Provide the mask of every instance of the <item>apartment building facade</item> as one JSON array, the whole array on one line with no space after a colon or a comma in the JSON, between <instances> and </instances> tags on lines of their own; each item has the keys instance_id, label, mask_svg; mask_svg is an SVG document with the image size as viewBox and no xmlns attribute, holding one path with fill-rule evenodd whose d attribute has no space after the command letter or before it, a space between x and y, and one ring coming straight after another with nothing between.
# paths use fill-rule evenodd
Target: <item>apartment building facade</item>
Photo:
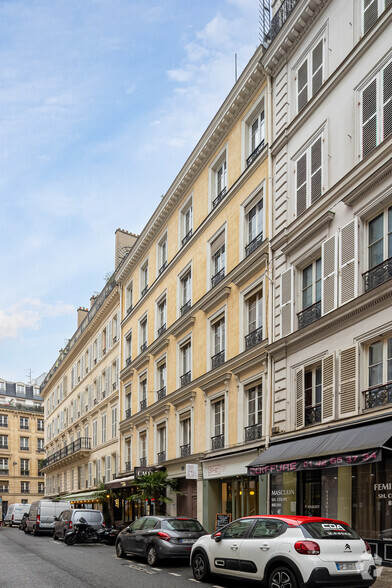
<instances>
[{"instance_id":1,"label":"apartment building facade","mask_svg":"<svg viewBox=\"0 0 392 588\"><path fill-rule=\"evenodd\" d=\"M44 478L40 471L39 465L44 455L44 413L43 400L40 394L40 386L36 384L27 384L20 382L11 382L0 378L0 492L2 513L6 513L10 503L24 503L28 504L44 495Z\"/></svg>"},{"instance_id":2,"label":"apartment building facade","mask_svg":"<svg viewBox=\"0 0 392 588\"><path fill-rule=\"evenodd\" d=\"M273 273L273 328L267 349L272 363L273 415L271 443L250 466L249 473L268 477L269 512L330 516L346 520L369 542L385 562L392 562L392 442L392 312L392 190L391 186L392 124L392 97L391 2L382 0L302 0L276 3L268 48L261 60L273 86L272 140L270 148L273 172L271 254Z\"/></svg>"},{"instance_id":3,"label":"apartment building facade","mask_svg":"<svg viewBox=\"0 0 392 588\"><path fill-rule=\"evenodd\" d=\"M265 345L268 337L267 311L268 301L268 229L267 86L259 61L262 51L261 47L254 55L152 216L134 246L115 274L121 293L121 322L122 354L121 361L122 403L120 423L121 462L122 478L108 485L114 488L130 486L137 472L164 467L170 477L178 479L180 494L168 507L169 513L197 516L207 528L214 529L216 512L228 512L234 517L257 512L263 493L257 477L248 480L246 466L256 455L256 448L264 444L268 423L268 406Z\"/></svg>"}]
</instances>

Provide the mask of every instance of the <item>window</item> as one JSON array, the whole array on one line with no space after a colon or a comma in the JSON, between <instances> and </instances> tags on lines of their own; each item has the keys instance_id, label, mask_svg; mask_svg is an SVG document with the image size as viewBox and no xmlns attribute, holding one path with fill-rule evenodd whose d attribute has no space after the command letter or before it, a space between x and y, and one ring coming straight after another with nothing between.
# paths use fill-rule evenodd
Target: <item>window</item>
<instances>
[{"instance_id":1,"label":"window","mask_svg":"<svg viewBox=\"0 0 392 588\"><path fill-rule=\"evenodd\" d=\"M126 311L126 315L130 313L133 307L133 282L132 281L127 285L126 289L125 298Z\"/></svg>"},{"instance_id":2,"label":"window","mask_svg":"<svg viewBox=\"0 0 392 588\"><path fill-rule=\"evenodd\" d=\"M37 431L44 431L44 420L40 419L38 419L37 422Z\"/></svg>"},{"instance_id":3,"label":"window","mask_svg":"<svg viewBox=\"0 0 392 588\"><path fill-rule=\"evenodd\" d=\"M20 459L20 475L23 476L29 476L29 460L27 459Z\"/></svg>"},{"instance_id":4,"label":"window","mask_svg":"<svg viewBox=\"0 0 392 588\"><path fill-rule=\"evenodd\" d=\"M191 269L189 268L180 278L180 314L182 315L186 313L190 309L192 304L191 299L192 294L191 289L192 291Z\"/></svg>"},{"instance_id":5,"label":"window","mask_svg":"<svg viewBox=\"0 0 392 588\"><path fill-rule=\"evenodd\" d=\"M111 433L112 439L115 439L117 436L117 407L113 407L112 410L112 429Z\"/></svg>"},{"instance_id":6,"label":"window","mask_svg":"<svg viewBox=\"0 0 392 588\"><path fill-rule=\"evenodd\" d=\"M211 440L212 444L212 449L219 449L224 447L224 436L225 416L224 399L220 399L212 404L212 415L213 421L212 425L213 435Z\"/></svg>"},{"instance_id":7,"label":"window","mask_svg":"<svg viewBox=\"0 0 392 588\"><path fill-rule=\"evenodd\" d=\"M362 157L366 157L370 152L392 133L392 61L386 64L361 91L361 147Z\"/></svg>"},{"instance_id":8,"label":"window","mask_svg":"<svg viewBox=\"0 0 392 588\"><path fill-rule=\"evenodd\" d=\"M140 297L142 297L147 293L148 289L148 260L146 260L142 266L140 270Z\"/></svg>"},{"instance_id":9,"label":"window","mask_svg":"<svg viewBox=\"0 0 392 588\"><path fill-rule=\"evenodd\" d=\"M256 116L251 119L248 124L248 147L246 163L247 166L251 165L255 160L258 156L262 150L265 144L265 120L264 109L260 110Z\"/></svg>"},{"instance_id":10,"label":"window","mask_svg":"<svg viewBox=\"0 0 392 588\"><path fill-rule=\"evenodd\" d=\"M322 417L321 411L322 395L322 370L321 365L311 368L305 369L304 378L304 392L305 414L305 426L312 425L321 421Z\"/></svg>"},{"instance_id":11,"label":"window","mask_svg":"<svg viewBox=\"0 0 392 588\"><path fill-rule=\"evenodd\" d=\"M321 258L318 258L302 270L302 290L301 295L303 311L298 314L298 327L302 328L313 322L321 317L321 287L322 283L321 278Z\"/></svg>"},{"instance_id":12,"label":"window","mask_svg":"<svg viewBox=\"0 0 392 588\"><path fill-rule=\"evenodd\" d=\"M16 392L20 394L24 394L25 392L25 386L22 384L16 384Z\"/></svg>"},{"instance_id":13,"label":"window","mask_svg":"<svg viewBox=\"0 0 392 588\"><path fill-rule=\"evenodd\" d=\"M392 337L378 342L377 342L369 346L368 373L368 381L369 387L377 386L387 382L392 382Z\"/></svg>"},{"instance_id":14,"label":"window","mask_svg":"<svg viewBox=\"0 0 392 588\"><path fill-rule=\"evenodd\" d=\"M382 13L385 10L392 4L391 0L362 0L362 12L363 16L362 25L362 29L364 34L374 25L378 18Z\"/></svg>"},{"instance_id":15,"label":"window","mask_svg":"<svg viewBox=\"0 0 392 588\"><path fill-rule=\"evenodd\" d=\"M0 435L0 448L7 449L8 449L8 436L6 435Z\"/></svg>"},{"instance_id":16,"label":"window","mask_svg":"<svg viewBox=\"0 0 392 588\"><path fill-rule=\"evenodd\" d=\"M157 399L158 401L165 397L166 395L166 360L160 362L157 367L157 387L158 385Z\"/></svg>"},{"instance_id":17,"label":"window","mask_svg":"<svg viewBox=\"0 0 392 588\"><path fill-rule=\"evenodd\" d=\"M0 390L3 391L6 389L6 386L4 381L0 381Z\"/></svg>"},{"instance_id":18,"label":"window","mask_svg":"<svg viewBox=\"0 0 392 588\"><path fill-rule=\"evenodd\" d=\"M27 437L20 437L20 450L24 451L22 450L28 451L29 449L29 438Z\"/></svg>"},{"instance_id":19,"label":"window","mask_svg":"<svg viewBox=\"0 0 392 588\"><path fill-rule=\"evenodd\" d=\"M0 475L7 476L9 475L9 465L8 458L0 458Z\"/></svg>"},{"instance_id":20,"label":"window","mask_svg":"<svg viewBox=\"0 0 392 588\"><path fill-rule=\"evenodd\" d=\"M297 216L301 215L307 208L321 197L323 190L322 160L323 152L322 146L323 142L321 135L315 140L314 140L301 156L296 160L296 212Z\"/></svg>"},{"instance_id":21,"label":"window","mask_svg":"<svg viewBox=\"0 0 392 588\"><path fill-rule=\"evenodd\" d=\"M140 466L143 466L142 467L147 465L147 441L146 436L147 438L146 432L144 432L139 434L139 458Z\"/></svg>"},{"instance_id":22,"label":"window","mask_svg":"<svg viewBox=\"0 0 392 588\"><path fill-rule=\"evenodd\" d=\"M0 427L8 427L8 415L0 415Z\"/></svg>"},{"instance_id":23,"label":"window","mask_svg":"<svg viewBox=\"0 0 392 588\"><path fill-rule=\"evenodd\" d=\"M249 203L245 208L246 238L245 255L246 257L261 245L264 237L263 230L263 200L258 196Z\"/></svg>"},{"instance_id":24,"label":"window","mask_svg":"<svg viewBox=\"0 0 392 588\"><path fill-rule=\"evenodd\" d=\"M297 70L296 79L297 77L297 110L300 111L322 86L324 73L323 72L323 67L324 57L323 53L324 39L320 39L317 43L311 50Z\"/></svg>"},{"instance_id":25,"label":"window","mask_svg":"<svg viewBox=\"0 0 392 588\"><path fill-rule=\"evenodd\" d=\"M147 375L145 374L140 377L139 384L139 392L140 406L140 410L146 409L148 401L147 396Z\"/></svg>"},{"instance_id":26,"label":"window","mask_svg":"<svg viewBox=\"0 0 392 588\"><path fill-rule=\"evenodd\" d=\"M147 338L148 336L148 325L147 316L144 316L146 317L142 318L139 324L140 347L140 353L142 353L147 348L148 344Z\"/></svg>"},{"instance_id":27,"label":"window","mask_svg":"<svg viewBox=\"0 0 392 588\"><path fill-rule=\"evenodd\" d=\"M226 171L227 167L226 165L226 161L223 161L221 165L219 167L216 172L216 191L217 199L222 199L227 189L227 175Z\"/></svg>"},{"instance_id":28,"label":"window","mask_svg":"<svg viewBox=\"0 0 392 588\"><path fill-rule=\"evenodd\" d=\"M214 208L219 205L227 193L227 149L225 148L215 160L211 166L209 175L210 191L210 196L213 209Z\"/></svg>"},{"instance_id":29,"label":"window","mask_svg":"<svg viewBox=\"0 0 392 588\"><path fill-rule=\"evenodd\" d=\"M211 369L215 369L221 365L225 362L225 317L221 316L211 324L212 348Z\"/></svg>"},{"instance_id":30,"label":"window","mask_svg":"<svg viewBox=\"0 0 392 588\"><path fill-rule=\"evenodd\" d=\"M33 390L33 396L40 396L40 388L38 387L34 387Z\"/></svg>"},{"instance_id":31,"label":"window","mask_svg":"<svg viewBox=\"0 0 392 588\"><path fill-rule=\"evenodd\" d=\"M21 482L21 492L22 494L26 493L30 493L30 483L28 482Z\"/></svg>"},{"instance_id":32,"label":"window","mask_svg":"<svg viewBox=\"0 0 392 588\"><path fill-rule=\"evenodd\" d=\"M157 428L157 459L158 463L162 463L162 462L166 461L166 425L162 425Z\"/></svg>"},{"instance_id":33,"label":"window","mask_svg":"<svg viewBox=\"0 0 392 588\"><path fill-rule=\"evenodd\" d=\"M211 287L215 286L224 278L225 274L225 231L222 231L219 236L218 236L212 241L210 246L211 250Z\"/></svg>"},{"instance_id":34,"label":"window","mask_svg":"<svg viewBox=\"0 0 392 588\"><path fill-rule=\"evenodd\" d=\"M131 363L132 359L132 334L131 332L126 335L125 340L125 352L126 364L127 366Z\"/></svg>"},{"instance_id":35,"label":"window","mask_svg":"<svg viewBox=\"0 0 392 588\"><path fill-rule=\"evenodd\" d=\"M125 449L124 453L125 459L125 470L126 472L131 471L131 439L126 439L125 442Z\"/></svg>"},{"instance_id":36,"label":"window","mask_svg":"<svg viewBox=\"0 0 392 588\"><path fill-rule=\"evenodd\" d=\"M193 231L193 210L192 199L190 199L185 205L182 209L180 213L180 229L181 243L183 247L190 239L192 235Z\"/></svg>"},{"instance_id":37,"label":"window","mask_svg":"<svg viewBox=\"0 0 392 588\"><path fill-rule=\"evenodd\" d=\"M250 387L246 391L248 420L248 424L245 428L245 441L248 442L261 438L262 434L262 385L261 384Z\"/></svg>"},{"instance_id":38,"label":"window","mask_svg":"<svg viewBox=\"0 0 392 588\"><path fill-rule=\"evenodd\" d=\"M44 494L44 482L38 482L38 494Z\"/></svg>"},{"instance_id":39,"label":"window","mask_svg":"<svg viewBox=\"0 0 392 588\"><path fill-rule=\"evenodd\" d=\"M129 418L132 414L132 396L131 389L132 391L131 385L127 385L125 391L125 418Z\"/></svg>"},{"instance_id":40,"label":"window","mask_svg":"<svg viewBox=\"0 0 392 588\"><path fill-rule=\"evenodd\" d=\"M158 270L159 276L166 269L167 265L168 258L167 245L167 234L165 234L161 239L158 244Z\"/></svg>"},{"instance_id":41,"label":"window","mask_svg":"<svg viewBox=\"0 0 392 588\"><path fill-rule=\"evenodd\" d=\"M111 480L111 457L110 455L105 457L105 480L106 482Z\"/></svg>"},{"instance_id":42,"label":"window","mask_svg":"<svg viewBox=\"0 0 392 588\"><path fill-rule=\"evenodd\" d=\"M92 424L92 446L95 447L97 446L98 442L98 425L97 420L94 420Z\"/></svg>"},{"instance_id":43,"label":"window","mask_svg":"<svg viewBox=\"0 0 392 588\"><path fill-rule=\"evenodd\" d=\"M187 341L187 342L180 346L180 367L181 373L180 378L181 386L188 384L191 380L191 341Z\"/></svg>"},{"instance_id":44,"label":"window","mask_svg":"<svg viewBox=\"0 0 392 588\"><path fill-rule=\"evenodd\" d=\"M38 438L37 441L37 451L40 452L44 451L44 439L42 438Z\"/></svg>"},{"instance_id":45,"label":"window","mask_svg":"<svg viewBox=\"0 0 392 588\"><path fill-rule=\"evenodd\" d=\"M392 207L390 207L375 218L369 222L368 251L368 264L369 268L373 268L387 259L392 258Z\"/></svg>"},{"instance_id":46,"label":"window","mask_svg":"<svg viewBox=\"0 0 392 588\"><path fill-rule=\"evenodd\" d=\"M105 413L101 418L101 442L104 443L106 442L107 438L106 423L107 425L107 417Z\"/></svg>"},{"instance_id":47,"label":"window","mask_svg":"<svg viewBox=\"0 0 392 588\"><path fill-rule=\"evenodd\" d=\"M251 292L245 297L246 313L246 330L247 334L245 336L245 349L248 349L259 343L263 340L263 295L262 288L259 287L256 291Z\"/></svg>"},{"instance_id":48,"label":"window","mask_svg":"<svg viewBox=\"0 0 392 588\"><path fill-rule=\"evenodd\" d=\"M180 423L180 429L181 443L180 447L181 457L185 457L191 455L191 420L190 416L186 415L185 417L181 418Z\"/></svg>"},{"instance_id":49,"label":"window","mask_svg":"<svg viewBox=\"0 0 392 588\"><path fill-rule=\"evenodd\" d=\"M166 314L167 314L167 310L166 295L158 301L157 306L157 335L158 337L165 332L166 328L166 323L167 319Z\"/></svg>"}]
</instances>

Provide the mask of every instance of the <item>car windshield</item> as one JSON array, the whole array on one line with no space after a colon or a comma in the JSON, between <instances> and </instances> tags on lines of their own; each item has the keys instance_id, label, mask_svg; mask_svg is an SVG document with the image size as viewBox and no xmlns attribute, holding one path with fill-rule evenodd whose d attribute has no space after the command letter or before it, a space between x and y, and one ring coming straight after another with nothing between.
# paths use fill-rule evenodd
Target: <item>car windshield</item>
<instances>
[{"instance_id":1,"label":"car windshield","mask_svg":"<svg viewBox=\"0 0 392 588\"><path fill-rule=\"evenodd\" d=\"M345 540L349 539L354 540L360 539L357 533L347 525L341 522L335 522L328 520L323 521L303 523L302 526L305 532L305 536L311 537L317 539L334 539L332 540L340 539Z\"/></svg>"},{"instance_id":2,"label":"car windshield","mask_svg":"<svg viewBox=\"0 0 392 588\"><path fill-rule=\"evenodd\" d=\"M180 531L195 532L202 532L203 528L197 520L187 519L171 519L162 521L162 528L168 530Z\"/></svg>"}]
</instances>

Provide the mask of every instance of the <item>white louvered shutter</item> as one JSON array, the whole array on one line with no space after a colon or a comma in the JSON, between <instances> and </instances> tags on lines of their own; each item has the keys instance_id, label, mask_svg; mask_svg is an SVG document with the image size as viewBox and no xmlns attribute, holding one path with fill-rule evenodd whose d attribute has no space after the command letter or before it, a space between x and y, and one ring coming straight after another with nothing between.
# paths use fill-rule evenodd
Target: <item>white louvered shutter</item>
<instances>
[{"instance_id":1,"label":"white louvered shutter","mask_svg":"<svg viewBox=\"0 0 392 588\"><path fill-rule=\"evenodd\" d=\"M376 21L378 17L378 0L362 0L363 4L363 32L364 34L373 26Z\"/></svg>"},{"instance_id":2,"label":"white louvered shutter","mask_svg":"<svg viewBox=\"0 0 392 588\"><path fill-rule=\"evenodd\" d=\"M377 145L377 80L375 77L362 92L362 151L362 157L366 157Z\"/></svg>"},{"instance_id":3,"label":"white louvered shutter","mask_svg":"<svg viewBox=\"0 0 392 588\"><path fill-rule=\"evenodd\" d=\"M284 337L290 334L293 329L293 302L294 280L294 271L292 267L282 273L281 278L281 336Z\"/></svg>"},{"instance_id":4,"label":"white louvered shutter","mask_svg":"<svg viewBox=\"0 0 392 588\"><path fill-rule=\"evenodd\" d=\"M324 41L322 39L315 47L312 51L312 97L319 90L322 85L323 81L323 45Z\"/></svg>"},{"instance_id":5,"label":"white louvered shutter","mask_svg":"<svg viewBox=\"0 0 392 588\"><path fill-rule=\"evenodd\" d=\"M355 346L341 351L340 356L339 385L339 416L349 416L357 414L357 394L356 375L357 371L356 366L357 351Z\"/></svg>"},{"instance_id":6,"label":"white louvered shutter","mask_svg":"<svg viewBox=\"0 0 392 588\"><path fill-rule=\"evenodd\" d=\"M117 357L116 362L116 389L119 389L119 385L120 363L120 359L121 358Z\"/></svg>"},{"instance_id":7,"label":"white louvered shutter","mask_svg":"<svg viewBox=\"0 0 392 588\"><path fill-rule=\"evenodd\" d=\"M91 371L93 368L93 345L90 345L89 350L89 370Z\"/></svg>"},{"instance_id":8,"label":"white louvered shutter","mask_svg":"<svg viewBox=\"0 0 392 588\"><path fill-rule=\"evenodd\" d=\"M334 310L337 306L337 258L338 246L337 235L334 235L322 244L322 316Z\"/></svg>"},{"instance_id":9,"label":"white louvered shutter","mask_svg":"<svg viewBox=\"0 0 392 588\"><path fill-rule=\"evenodd\" d=\"M88 403L89 409L91 409L93 405L92 394L93 386L91 383L88 387Z\"/></svg>"},{"instance_id":10,"label":"white louvered shutter","mask_svg":"<svg viewBox=\"0 0 392 588\"><path fill-rule=\"evenodd\" d=\"M81 360L81 379L83 379L85 375L86 371L86 365L85 358L85 354L83 354Z\"/></svg>"},{"instance_id":11,"label":"white louvered shutter","mask_svg":"<svg viewBox=\"0 0 392 588\"><path fill-rule=\"evenodd\" d=\"M298 78L297 83L298 93L297 104L298 108L298 112L305 106L308 100L308 62L306 59L305 61L298 70L297 76Z\"/></svg>"},{"instance_id":12,"label":"white louvered shutter","mask_svg":"<svg viewBox=\"0 0 392 588\"><path fill-rule=\"evenodd\" d=\"M110 374L109 368L107 368L105 372L105 387L106 395L110 393L110 382L109 378Z\"/></svg>"},{"instance_id":13,"label":"white louvered shutter","mask_svg":"<svg viewBox=\"0 0 392 588\"><path fill-rule=\"evenodd\" d=\"M98 403L101 399L102 391L102 377L101 373L98 377L97 395L97 397Z\"/></svg>"},{"instance_id":14,"label":"white louvered shutter","mask_svg":"<svg viewBox=\"0 0 392 588\"><path fill-rule=\"evenodd\" d=\"M386 139L392 132L392 61L384 68L383 73L383 139Z\"/></svg>"},{"instance_id":15,"label":"white louvered shutter","mask_svg":"<svg viewBox=\"0 0 392 588\"><path fill-rule=\"evenodd\" d=\"M351 300L357 296L358 278L357 272L358 270L358 223L356 218L352 221L340 229L340 235L339 252L339 305L344 304Z\"/></svg>"},{"instance_id":16,"label":"white louvered shutter","mask_svg":"<svg viewBox=\"0 0 392 588\"><path fill-rule=\"evenodd\" d=\"M311 203L313 203L321 197L322 193L322 138L321 136L311 145L310 152L310 195Z\"/></svg>"},{"instance_id":17,"label":"white louvered shutter","mask_svg":"<svg viewBox=\"0 0 392 588\"><path fill-rule=\"evenodd\" d=\"M307 151L297 160L296 167L296 213L298 217L306 210L307 204Z\"/></svg>"},{"instance_id":18,"label":"white louvered shutter","mask_svg":"<svg viewBox=\"0 0 392 588\"><path fill-rule=\"evenodd\" d=\"M107 349L111 348L113 343L113 322L111 319L108 324L108 330L107 328L108 338L108 342Z\"/></svg>"},{"instance_id":19,"label":"white louvered shutter","mask_svg":"<svg viewBox=\"0 0 392 588\"><path fill-rule=\"evenodd\" d=\"M334 379L335 366L334 355L332 354L323 358L322 363L322 421L326 422L334 419L335 413L335 377Z\"/></svg>"},{"instance_id":20,"label":"white louvered shutter","mask_svg":"<svg viewBox=\"0 0 392 588\"><path fill-rule=\"evenodd\" d=\"M304 385L304 369L303 367L296 371L295 379L296 399L296 427L300 428L304 426L305 416L305 412Z\"/></svg>"},{"instance_id":21,"label":"white louvered shutter","mask_svg":"<svg viewBox=\"0 0 392 588\"><path fill-rule=\"evenodd\" d=\"M100 360L102 357L102 332L100 332L98 336L97 345L98 360Z\"/></svg>"},{"instance_id":22,"label":"white louvered shutter","mask_svg":"<svg viewBox=\"0 0 392 588\"><path fill-rule=\"evenodd\" d=\"M116 329L116 335L117 341L119 341L120 335L120 311L117 312Z\"/></svg>"}]
</instances>

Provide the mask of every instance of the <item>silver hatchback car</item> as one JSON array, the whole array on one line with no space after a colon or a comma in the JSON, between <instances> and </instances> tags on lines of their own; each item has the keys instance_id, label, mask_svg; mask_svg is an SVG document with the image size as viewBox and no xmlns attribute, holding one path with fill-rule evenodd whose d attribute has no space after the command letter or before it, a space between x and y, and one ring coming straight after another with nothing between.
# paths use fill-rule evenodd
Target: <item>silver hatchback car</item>
<instances>
[{"instance_id":1,"label":"silver hatchback car","mask_svg":"<svg viewBox=\"0 0 392 588\"><path fill-rule=\"evenodd\" d=\"M147 563L153 567L160 559L175 558L185 558L189 559L192 546L198 538L207 533L200 523L195 519L183 517L151 516L146 516L135 521L119 533L116 542L116 553L118 557L125 557L129 554L142 556L147 558Z\"/></svg>"}]
</instances>

